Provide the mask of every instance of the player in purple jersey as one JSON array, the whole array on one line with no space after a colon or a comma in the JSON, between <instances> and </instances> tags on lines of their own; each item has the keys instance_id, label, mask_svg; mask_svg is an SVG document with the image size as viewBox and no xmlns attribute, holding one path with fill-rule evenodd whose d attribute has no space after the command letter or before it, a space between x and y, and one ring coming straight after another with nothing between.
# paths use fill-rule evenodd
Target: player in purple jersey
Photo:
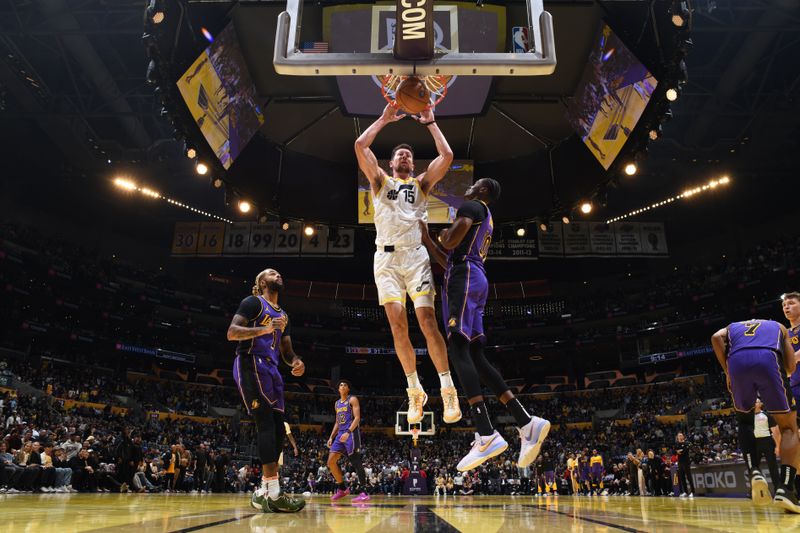
<instances>
[{"instance_id":1,"label":"player in purple jersey","mask_svg":"<svg viewBox=\"0 0 800 533\"><path fill-rule=\"evenodd\" d=\"M752 497L756 504L769 503L770 494L767 483L754 461L756 446L754 431L754 409L758 394L767 412L775 419L781 432L781 477L777 482L773 502L787 511L800 514L800 509L794 487L796 471L800 462L800 448L796 415L792 408L787 376L796 370L795 355L784 326L774 321L753 319L742 322L735 322L713 334L711 341L716 357L725 372L737 414L739 443L750 475Z\"/></svg>"},{"instance_id":2,"label":"player in purple jersey","mask_svg":"<svg viewBox=\"0 0 800 533\"><path fill-rule=\"evenodd\" d=\"M782 295L782 308L785 318L789 321L788 336L791 345L795 352L796 358L800 358L800 292L790 292ZM796 406L800 405L800 371L795 369L790 378L790 383Z\"/></svg>"},{"instance_id":3,"label":"player in purple jersey","mask_svg":"<svg viewBox=\"0 0 800 533\"><path fill-rule=\"evenodd\" d=\"M278 368L281 359L292 368L292 376L302 376L305 370L304 362L293 352L288 317L278 304L278 297L284 286L281 275L273 269L267 269L258 274L251 295L242 301L228 328L227 337L229 341L238 341L233 371L235 382L248 412L255 419L257 434L257 445L262 468L262 485L253 493L251 504L254 508L267 512L297 512L304 507L306 501L289 497L281 491L278 473L278 459L283 448L285 435L284 414L283 380Z\"/></svg>"},{"instance_id":4,"label":"player in purple jersey","mask_svg":"<svg viewBox=\"0 0 800 533\"><path fill-rule=\"evenodd\" d=\"M521 444L518 466L523 469L534 462L550 429L550 423L544 419L531 416L514 395L497 370L489 363L484 354L483 312L488 294L488 285L484 265L492 239L493 221L488 205L500 197L500 185L495 179L483 178L474 183L464 194L465 200L459 209L451 226L441 231L438 237L438 244L432 239L425 224L421 222L423 240L432 258L446 268L444 284L442 313L449 342L448 354L465 391L477 432L472 449L457 465L458 471L468 471L506 450L508 444L492 426L483 397L481 382L491 390L514 418L519 428Z\"/></svg>"},{"instance_id":5,"label":"player in purple jersey","mask_svg":"<svg viewBox=\"0 0 800 533\"><path fill-rule=\"evenodd\" d=\"M340 399L335 402L335 422L327 445L330 451L328 457L327 464L337 484L337 489L330 499L336 501L350 494L349 488L345 487L343 474L338 464L339 459L346 454L350 463L355 468L358 478L361 491L352 501L358 503L369 501L370 497L365 492L367 484L366 474L361 459L361 436L359 427L361 418L360 405L358 398L350 394L351 386L347 380L340 380L338 387Z\"/></svg>"}]
</instances>

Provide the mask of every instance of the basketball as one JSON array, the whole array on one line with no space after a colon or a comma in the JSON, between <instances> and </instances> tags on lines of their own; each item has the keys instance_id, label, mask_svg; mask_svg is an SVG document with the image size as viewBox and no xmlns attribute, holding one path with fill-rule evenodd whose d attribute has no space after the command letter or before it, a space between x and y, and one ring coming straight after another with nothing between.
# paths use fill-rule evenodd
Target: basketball
<instances>
[{"instance_id":1,"label":"basketball","mask_svg":"<svg viewBox=\"0 0 800 533\"><path fill-rule=\"evenodd\" d=\"M409 77L402 81L399 86L396 93L396 100L401 109L410 114L417 114L424 110L430 103L430 92L422 80L416 77Z\"/></svg>"}]
</instances>

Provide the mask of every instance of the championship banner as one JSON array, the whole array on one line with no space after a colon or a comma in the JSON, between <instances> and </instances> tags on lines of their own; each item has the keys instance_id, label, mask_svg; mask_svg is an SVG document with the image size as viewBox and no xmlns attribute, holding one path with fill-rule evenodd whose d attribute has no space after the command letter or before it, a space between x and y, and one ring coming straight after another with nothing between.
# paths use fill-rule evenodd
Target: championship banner
<instances>
[{"instance_id":1,"label":"championship banner","mask_svg":"<svg viewBox=\"0 0 800 533\"><path fill-rule=\"evenodd\" d=\"M291 221L287 230L283 230L276 221L263 224L252 222L229 224L218 222L176 222L172 245L172 255L177 256L208 257L264 256L353 257L355 230L351 228L330 227L325 225L315 225L313 235L305 235L303 224Z\"/></svg>"},{"instance_id":2,"label":"championship banner","mask_svg":"<svg viewBox=\"0 0 800 533\"><path fill-rule=\"evenodd\" d=\"M600 222L594 222L589 224L590 228L590 243L592 255L597 256L611 256L615 255L615 240L613 226Z\"/></svg>"},{"instance_id":3,"label":"championship banner","mask_svg":"<svg viewBox=\"0 0 800 533\"><path fill-rule=\"evenodd\" d=\"M642 251L640 223L636 222L622 222L614 224L615 234L616 254L622 256L641 255Z\"/></svg>"},{"instance_id":4,"label":"championship banner","mask_svg":"<svg viewBox=\"0 0 800 533\"><path fill-rule=\"evenodd\" d=\"M538 259L538 242L535 234L529 234L524 237L518 237L504 238L501 232L497 232L494 237L490 245L488 257L493 260L533 260Z\"/></svg>"},{"instance_id":5,"label":"championship banner","mask_svg":"<svg viewBox=\"0 0 800 533\"><path fill-rule=\"evenodd\" d=\"M597 221L572 221L569 225L556 221L550 221L545 231L538 227L538 244L540 257L565 257L569 258L586 257L668 257L668 252L664 224L660 222L618 222L610 225Z\"/></svg>"},{"instance_id":6,"label":"championship banner","mask_svg":"<svg viewBox=\"0 0 800 533\"><path fill-rule=\"evenodd\" d=\"M539 249L541 257L562 257L564 249L563 246L563 224L560 222L549 222L545 231L538 227Z\"/></svg>"},{"instance_id":7,"label":"championship banner","mask_svg":"<svg viewBox=\"0 0 800 533\"><path fill-rule=\"evenodd\" d=\"M591 223L575 221L563 227L564 251L565 256L578 257L583 257L590 256L592 252L590 238L590 227Z\"/></svg>"}]
</instances>

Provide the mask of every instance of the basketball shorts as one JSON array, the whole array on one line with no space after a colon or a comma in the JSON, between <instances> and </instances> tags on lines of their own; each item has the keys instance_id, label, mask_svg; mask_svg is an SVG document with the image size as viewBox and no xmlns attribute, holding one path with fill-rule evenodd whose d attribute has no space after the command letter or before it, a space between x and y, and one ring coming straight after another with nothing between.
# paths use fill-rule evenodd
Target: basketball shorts
<instances>
[{"instance_id":1,"label":"basketball shorts","mask_svg":"<svg viewBox=\"0 0 800 533\"><path fill-rule=\"evenodd\" d=\"M284 386L282 377L276 365L264 358L256 355L238 355L234 361L233 376L248 413L257 408L265 402L273 409L284 412Z\"/></svg>"},{"instance_id":2,"label":"basketball shorts","mask_svg":"<svg viewBox=\"0 0 800 533\"><path fill-rule=\"evenodd\" d=\"M751 349L734 353L728 359L728 370L730 378L730 390L736 411L747 412L754 408L757 395L760 397L766 411L772 413L786 413L791 410L792 400L788 379L782 368L779 354L771 350L757 349Z\"/></svg>"},{"instance_id":3,"label":"basketball shorts","mask_svg":"<svg viewBox=\"0 0 800 533\"><path fill-rule=\"evenodd\" d=\"M390 302L398 302L405 307L406 301L406 295L410 296L416 308L425 307L434 307L435 288L428 253L422 244L415 247L396 249L392 252L377 250L374 257L374 275L380 305Z\"/></svg>"},{"instance_id":4,"label":"basketball shorts","mask_svg":"<svg viewBox=\"0 0 800 533\"><path fill-rule=\"evenodd\" d=\"M348 438L344 443L340 441L343 432L336 435L332 443L330 450L330 452L335 453L345 454L348 456L360 451L361 443L360 432L357 428L353 433L350 434Z\"/></svg>"},{"instance_id":5,"label":"basketball shorts","mask_svg":"<svg viewBox=\"0 0 800 533\"><path fill-rule=\"evenodd\" d=\"M442 311L445 329L449 338L452 333L460 334L470 341L478 339L484 341L483 317L484 309L488 294L488 281L484 271L479 267L469 262L453 266L445 273L444 288L442 300Z\"/></svg>"}]
</instances>

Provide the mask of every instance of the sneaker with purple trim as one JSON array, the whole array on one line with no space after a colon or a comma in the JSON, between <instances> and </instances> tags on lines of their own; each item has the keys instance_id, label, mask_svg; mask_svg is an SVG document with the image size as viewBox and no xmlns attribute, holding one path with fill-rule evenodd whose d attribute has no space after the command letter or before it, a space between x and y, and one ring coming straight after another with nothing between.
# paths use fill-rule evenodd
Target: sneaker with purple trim
<instances>
[{"instance_id":1,"label":"sneaker with purple trim","mask_svg":"<svg viewBox=\"0 0 800 533\"><path fill-rule=\"evenodd\" d=\"M344 490L340 489L337 489L335 493L331 496L331 501L337 501L349 495L350 493L349 487Z\"/></svg>"},{"instance_id":2,"label":"sneaker with purple trim","mask_svg":"<svg viewBox=\"0 0 800 533\"><path fill-rule=\"evenodd\" d=\"M362 503L370 501L370 496L364 492L362 492L352 500L352 503Z\"/></svg>"}]
</instances>

